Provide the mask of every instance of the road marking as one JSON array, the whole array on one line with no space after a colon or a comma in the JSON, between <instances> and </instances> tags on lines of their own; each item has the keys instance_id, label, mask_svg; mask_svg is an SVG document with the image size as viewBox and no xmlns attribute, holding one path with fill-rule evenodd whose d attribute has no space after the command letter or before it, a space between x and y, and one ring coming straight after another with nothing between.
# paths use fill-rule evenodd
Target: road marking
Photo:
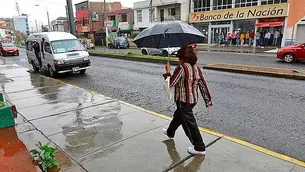
<instances>
[{"instance_id":1,"label":"road marking","mask_svg":"<svg viewBox=\"0 0 305 172\"><path fill-rule=\"evenodd\" d=\"M255 150L267 155L292 163L298 165L302 167L305 167L305 162L296 159L279 153L270 150L266 148L264 148L242 140L237 138L232 137L204 127L199 127L199 130L215 136L220 137L238 144ZM126 105L134 108L152 115L168 120L172 120L172 118L168 116L149 110L132 104L125 102L121 100L112 98L113 100ZM50 78L60 82L67 85L85 90L93 94L95 94L103 96L103 95L97 92L92 90L86 89L80 87L55 78ZM46 77L46 76L41 75L41 76Z\"/></svg>"}]
</instances>

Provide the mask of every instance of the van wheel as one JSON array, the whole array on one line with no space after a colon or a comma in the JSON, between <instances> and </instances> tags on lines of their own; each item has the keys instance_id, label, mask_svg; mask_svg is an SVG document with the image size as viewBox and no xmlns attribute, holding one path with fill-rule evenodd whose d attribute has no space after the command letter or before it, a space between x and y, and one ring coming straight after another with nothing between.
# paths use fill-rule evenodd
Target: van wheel
<instances>
[{"instance_id":1,"label":"van wheel","mask_svg":"<svg viewBox=\"0 0 305 172\"><path fill-rule=\"evenodd\" d=\"M82 69L84 70L80 70L80 74L85 74L86 70L87 69Z\"/></svg>"},{"instance_id":2,"label":"van wheel","mask_svg":"<svg viewBox=\"0 0 305 172\"><path fill-rule=\"evenodd\" d=\"M31 61L31 64L33 69L35 73L39 72L39 69L36 65L34 61Z\"/></svg>"},{"instance_id":3,"label":"van wheel","mask_svg":"<svg viewBox=\"0 0 305 172\"><path fill-rule=\"evenodd\" d=\"M168 57L168 52L164 50L162 53L162 56L167 57Z\"/></svg>"},{"instance_id":4,"label":"van wheel","mask_svg":"<svg viewBox=\"0 0 305 172\"><path fill-rule=\"evenodd\" d=\"M54 78L55 76L55 74L51 66L49 64L48 69L48 73L50 77Z\"/></svg>"}]
</instances>

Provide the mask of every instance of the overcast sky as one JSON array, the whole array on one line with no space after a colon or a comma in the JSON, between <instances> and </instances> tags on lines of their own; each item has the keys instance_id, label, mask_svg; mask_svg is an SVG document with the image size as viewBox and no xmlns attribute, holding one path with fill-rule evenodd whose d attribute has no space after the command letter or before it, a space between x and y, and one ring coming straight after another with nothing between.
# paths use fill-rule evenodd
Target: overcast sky
<instances>
[{"instance_id":1,"label":"overcast sky","mask_svg":"<svg viewBox=\"0 0 305 172\"><path fill-rule=\"evenodd\" d=\"M30 20L30 25L33 26L35 25L35 18L39 23L43 22L44 25L47 25L47 18L45 6L48 9L51 21L61 16L66 16L65 10L66 0L17 0L19 4L19 6L21 13L25 13L31 15L29 16ZM0 0L0 17L11 17L17 15L16 8L16 0ZM120 1L124 7L131 7L133 6L133 2L140 1L142 0L106 0L106 2L109 2ZM85 0L72 0L73 4L78 3L83 1ZM35 4L37 4L41 5L40 7L36 7ZM89 0L92 1L104 1L102 0ZM74 12L75 14L75 9Z\"/></svg>"}]
</instances>

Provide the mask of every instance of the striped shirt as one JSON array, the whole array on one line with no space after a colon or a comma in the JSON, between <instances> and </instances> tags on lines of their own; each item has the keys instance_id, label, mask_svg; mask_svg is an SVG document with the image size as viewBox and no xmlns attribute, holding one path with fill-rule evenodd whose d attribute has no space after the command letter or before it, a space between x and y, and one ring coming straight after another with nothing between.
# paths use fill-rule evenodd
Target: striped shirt
<instances>
[{"instance_id":1,"label":"striped shirt","mask_svg":"<svg viewBox=\"0 0 305 172\"><path fill-rule=\"evenodd\" d=\"M204 100L206 104L207 107L209 103L211 105L212 105L211 100L211 96L201 70L197 65L192 65L188 63L183 63L176 68L173 74L170 79L170 85L171 87L175 87L175 101L180 101L184 102L188 104L196 104L198 101L198 86Z\"/></svg>"}]
</instances>

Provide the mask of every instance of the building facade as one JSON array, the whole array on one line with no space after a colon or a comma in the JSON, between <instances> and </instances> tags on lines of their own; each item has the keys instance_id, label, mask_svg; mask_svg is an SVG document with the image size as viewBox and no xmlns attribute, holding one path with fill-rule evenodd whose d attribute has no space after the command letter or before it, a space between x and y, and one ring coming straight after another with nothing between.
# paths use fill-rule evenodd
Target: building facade
<instances>
[{"instance_id":1,"label":"building facade","mask_svg":"<svg viewBox=\"0 0 305 172\"><path fill-rule=\"evenodd\" d=\"M25 14L20 15L22 16L17 16L13 17L13 21L14 29L15 32L18 32L26 34L30 34L29 24L28 20L28 16Z\"/></svg>"},{"instance_id":2,"label":"building facade","mask_svg":"<svg viewBox=\"0 0 305 172\"><path fill-rule=\"evenodd\" d=\"M153 0L151 5L149 0L146 1L136 2L134 4L134 10L133 14L134 18L134 30L138 30L140 31L148 27L153 25L155 23L178 20L188 22L188 17L190 10L190 5L189 0Z\"/></svg>"},{"instance_id":3,"label":"building facade","mask_svg":"<svg viewBox=\"0 0 305 172\"><path fill-rule=\"evenodd\" d=\"M219 44L222 34L225 38L228 33L236 32L238 35L249 32L255 33L260 32L263 36L265 31L269 31L272 34L268 44L276 46L284 45L285 41L284 34L286 30L288 19L288 10L289 6L287 0L190 0L191 13L189 15L189 22L206 36L206 39L204 43L211 44ZM280 37L278 41L274 41L274 34L276 31L280 33ZM256 44L255 39L253 44Z\"/></svg>"},{"instance_id":4,"label":"building facade","mask_svg":"<svg viewBox=\"0 0 305 172\"><path fill-rule=\"evenodd\" d=\"M129 36L132 34L132 10L129 8L125 8L127 9L121 9L106 13L107 22L106 20L106 22L108 30L115 34L116 36L128 34L126 35Z\"/></svg>"},{"instance_id":5,"label":"building facade","mask_svg":"<svg viewBox=\"0 0 305 172\"><path fill-rule=\"evenodd\" d=\"M58 18L52 21L51 22L52 30L56 32L68 32L68 29L67 25L64 24L67 23L67 17L58 17Z\"/></svg>"},{"instance_id":6,"label":"building facade","mask_svg":"<svg viewBox=\"0 0 305 172\"><path fill-rule=\"evenodd\" d=\"M115 2L107 3L105 4L106 8L105 10L104 7L104 3L102 2L95 2L86 1L75 4L76 10L76 29L79 36L89 37L90 33L95 34L104 33L105 35L104 20L104 16L105 12L108 12L122 9L122 6L120 2Z\"/></svg>"}]
</instances>

